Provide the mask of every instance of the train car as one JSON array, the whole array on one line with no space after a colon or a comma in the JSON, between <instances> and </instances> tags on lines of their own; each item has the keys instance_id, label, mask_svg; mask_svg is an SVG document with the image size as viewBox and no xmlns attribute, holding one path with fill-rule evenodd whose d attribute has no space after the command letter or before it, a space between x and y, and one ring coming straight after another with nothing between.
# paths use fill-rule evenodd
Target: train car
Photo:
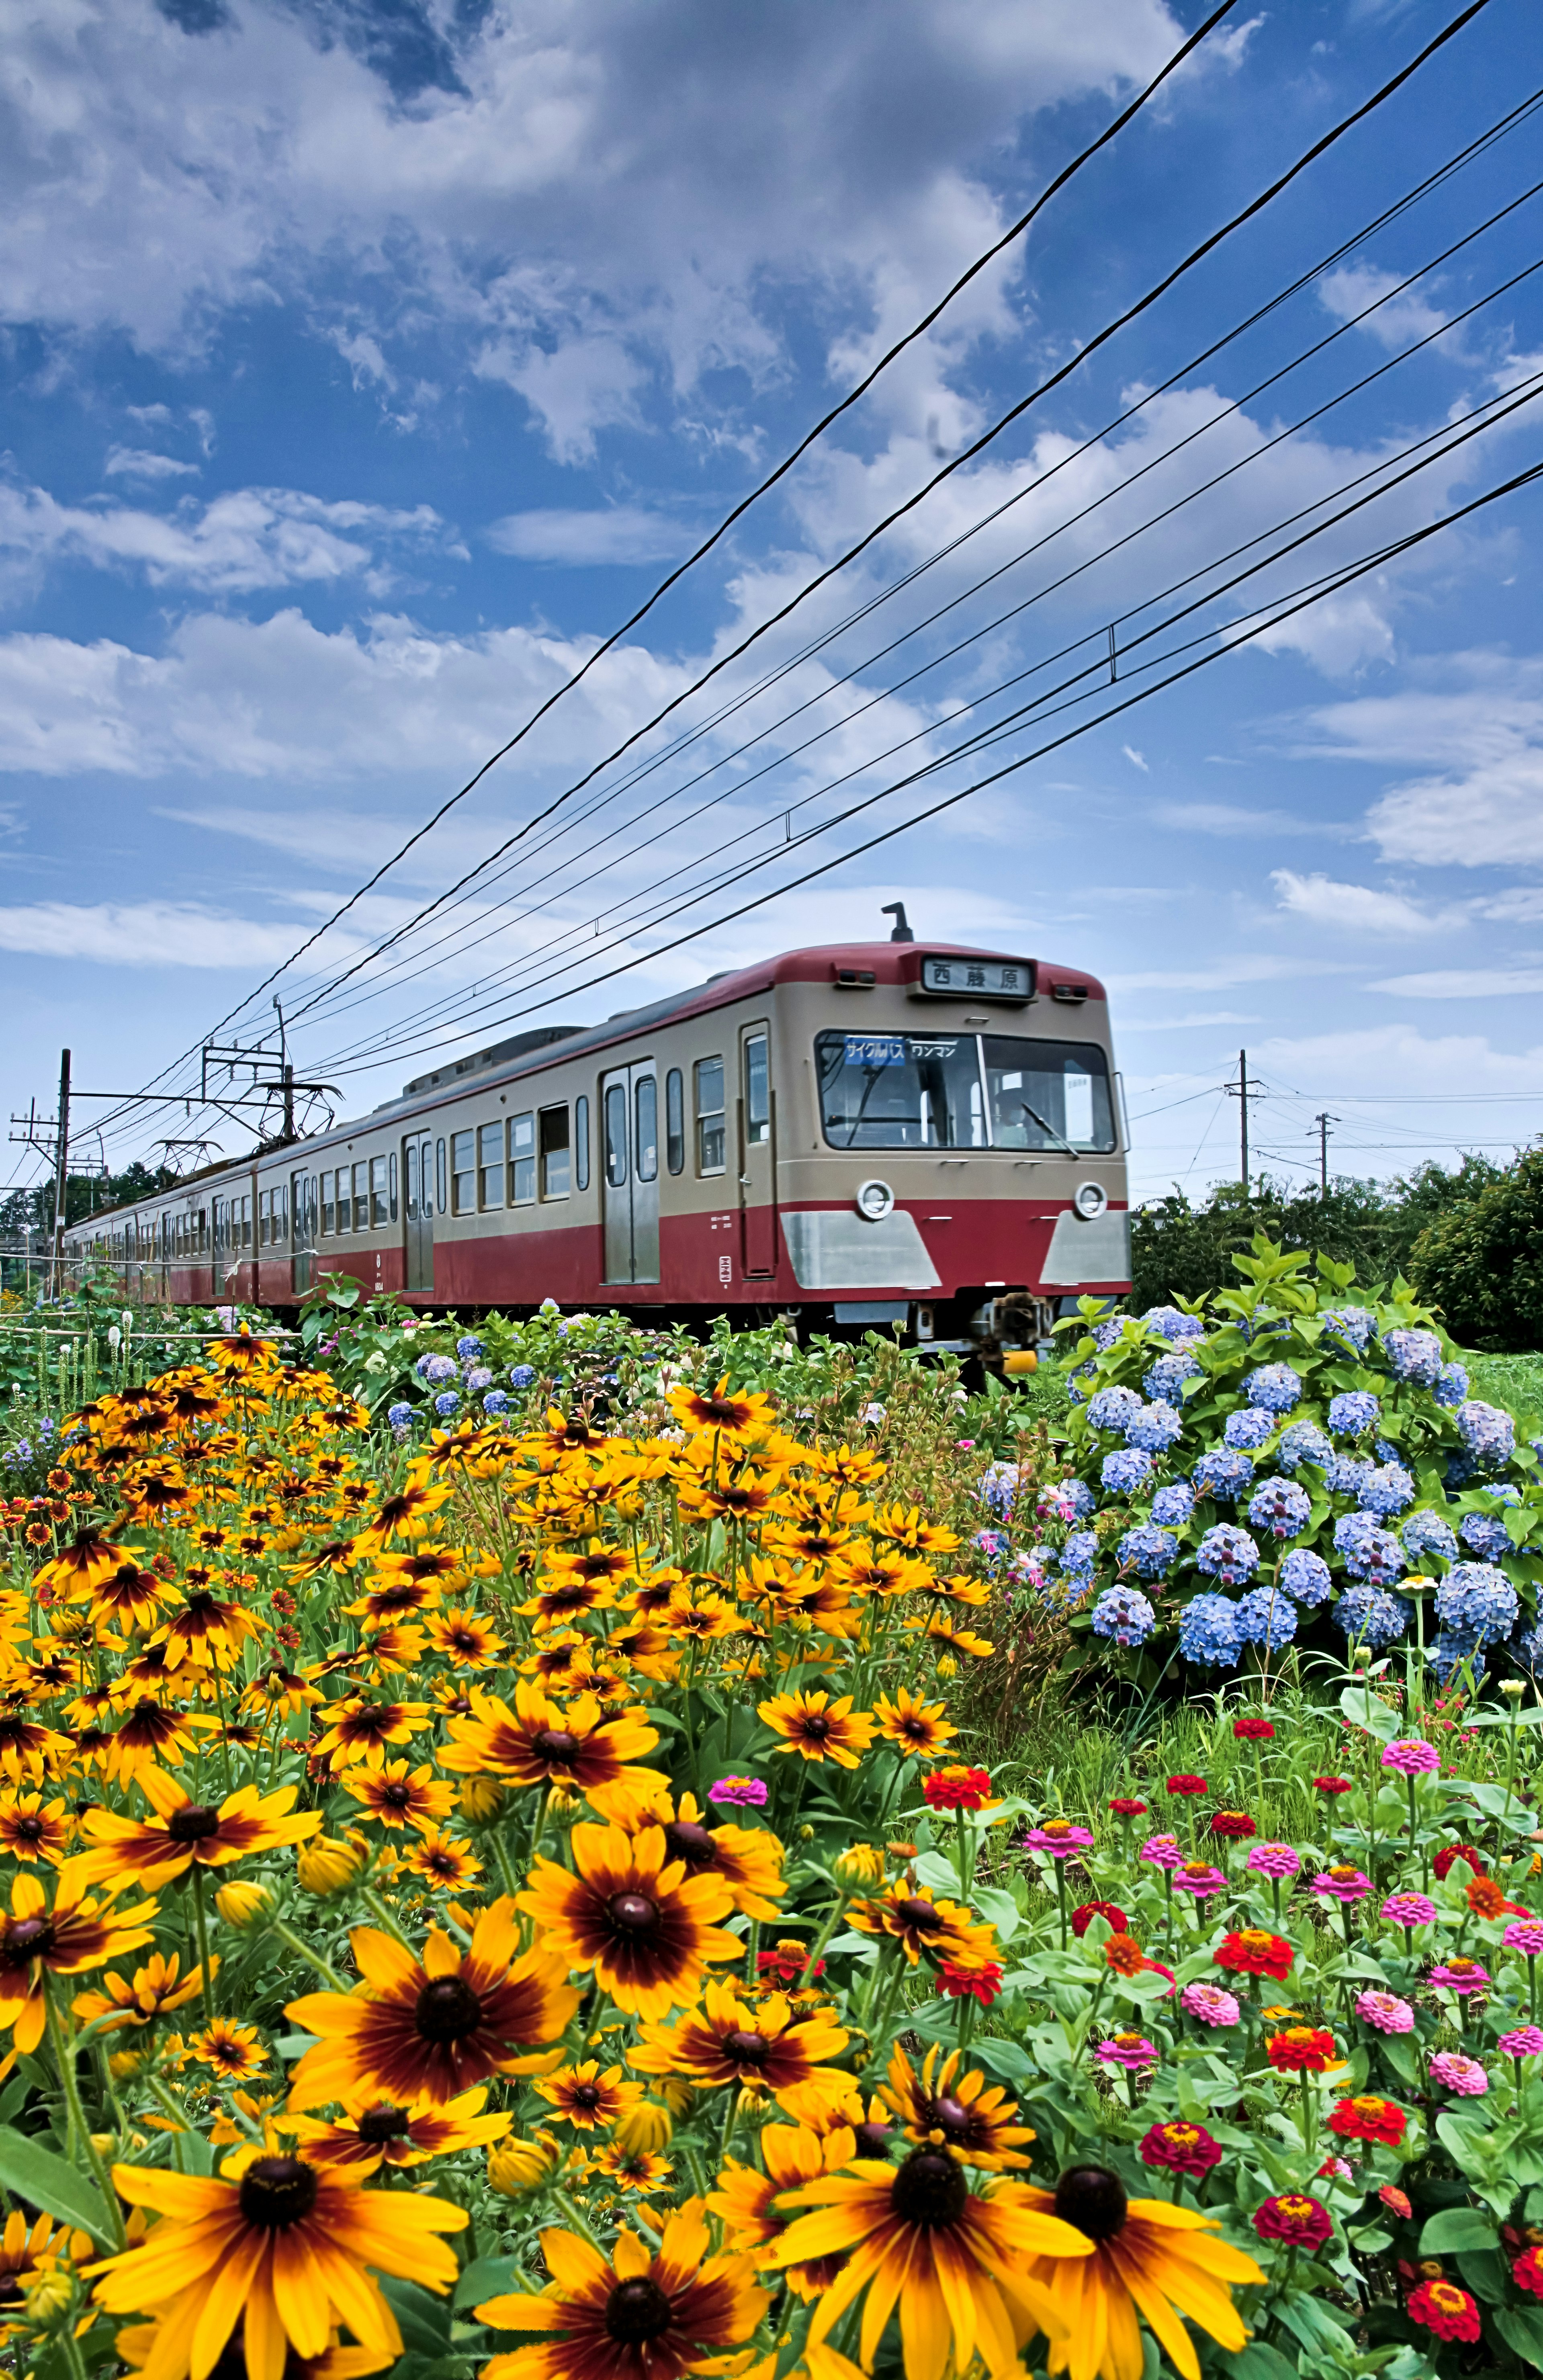
<instances>
[{"instance_id":1,"label":"train car","mask_svg":"<svg viewBox=\"0 0 1543 2380\"><path fill-rule=\"evenodd\" d=\"M155 1196L73 1228L69 1254L119 1269L131 1294L199 1305L239 1298L283 1309L327 1275L347 1277L429 1309L609 1305L692 1320L721 1312L796 1315L816 1328L901 1325L919 1342L1002 1352L1039 1342L1067 1300L1129 1288L1126 1127L1103 987L1087 972L1040 960L937 943L894 941L794 951L589 1027L541 1026L420 1076L363 1120L200 1173Z\"/></svg>"}]
</instances>

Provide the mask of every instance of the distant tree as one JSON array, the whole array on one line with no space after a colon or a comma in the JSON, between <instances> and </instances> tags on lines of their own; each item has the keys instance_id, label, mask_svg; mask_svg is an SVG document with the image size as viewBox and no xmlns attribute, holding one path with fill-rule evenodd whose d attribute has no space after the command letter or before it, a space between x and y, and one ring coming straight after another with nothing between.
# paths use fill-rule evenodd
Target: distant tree
<instances>
[{"instance_id":1,"label":"distant tree","mask_svg":"<svg viewBox=\"0 0 1543 2380\"><path fill-rule=\"evenodd\" d=\"M1369 1283L1389 1272L1393 1236L1389 1201L1376 1184L1344 1176L1334 1179L1326 1194L1300 1192L1263 1175L1246 1190L1235 1182L1217 1185L1203 1204L1196 1207L1180 1189L1132 1214L1133 1305L1137 1312L1181 1295L1191 1299L1235 1283L1233 1257L1246 1254L1259 1230L1287 1251L1304 1249L1355 1264L1358 1278Z\"/></svg>"},{"instance_id":2,"label":"distant tree","mask_svg":"<svg viewBox=\"0 0 1543 2380\"><path fill-rule=\"evenodd\" d=\"M1411 1277L1424 1297L1440 1309L1449 1330L1462 1344L1494 1353L1521 1352L1543 1347L1543 1148L1534 1148L1503 1170L1492 1167L1469 1195L1442 1205L1414 1241L1409 1258Z\"/></svg>"}]
</instances>

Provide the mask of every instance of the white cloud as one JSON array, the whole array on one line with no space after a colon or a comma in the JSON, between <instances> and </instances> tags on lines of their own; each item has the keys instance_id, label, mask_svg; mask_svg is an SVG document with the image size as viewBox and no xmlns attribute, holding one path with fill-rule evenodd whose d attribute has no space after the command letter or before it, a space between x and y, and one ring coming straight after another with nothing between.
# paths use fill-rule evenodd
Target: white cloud
<instances>
[{"instance_id":1,"label":"white cloud","mask_svg":"<svg viewBox=\"0 0 1543 2380\"><path fill-rule=\"evenodd\" d=\"M1345 933L1403 936L1427 934L1442 929L1446 920L1427 912L1403 895L1330 879L1319 871L1303 876L1286 868L1271 871L1282 909L1310 923Z\"/></svg>"},{"instance_id":2,"label":"white cloud","mask_svg":"<svg viewBox=\"0 0 1543 2380\"><path fill-rule=\"evenodd\" d=\"M199 467L158 453L115 445L109 449L103 467L105 476L130 477L152 480L199 475Z\"/></svg>"},{"instance_id":3,"label":"white cloud","mask_svg":"<svg viewBox=\"0 0 1543 2380\"><path fill-rule=\"evenodd\" d=\"M1543 969L1520 967L1498 968L1479 965L1469 969L1439 970L1386 978L1372 984L1370 990L1399 997L1440 1000L1534 996L1543 990Z\"/></svg>"},{"instance_id":4,"label":"white cloud","mask_svg":"<svg viewBox=\"0 0 1543 2380\"><path fill-rule=\"evenodd\" d=\"M1375 309L1359 326L1389 350L1399 348L1439 330L1447 318L1444 312L1428 302L1415 284L1394 298L1386 298L1405 276L1366 265L1340 267L1324 277L1318 291L1327 310L1343 322L1361 315L1369 307Z\"/></svg>"},{"instance_id":5,"label":"white cloud","mask_svg":"<svg viewBox=\"0 0 1543 2380\"><path fill-rule=\"evenodd\" d=\"M1123 755L1142 773L1149 773L1149 765L1140 751L1127 744L1122 747Z\"/></svg>"},{"instance_id":6,"label":"white cloud","mask_svg":"<svg viewBox=\"0 0 1543 2380\"><path fill-rule=\"evenodd\" d=\"M1301 963L1295 959L1262 953L1238 953L1200 967L1129 971L1115 970L1108 980L1122 994L1149 990L1212 991L1228 990L1241 985L1300 978Z\"/></svg>"},{"instance_id":7,"label":"white cloud","mask_svg":"<svg viewBox=\"0 0 1543 2380\"><path fill-rule=\"evenodd\" d=\"M375 561L375 545L400 539L418 545L439 538L443 524L427 504L407 511L353 502L328 502L294 490L249 488L217 497L203 506L187 497L168 515L115 505L62 505L41 488L0 484L0 551L39 567L55 559L85 561L98 567L142 571L152 587L179 586L205 592L247 593L304 582L332 582L358 577L377 594L392 584L392 573Z\"/></svg>"},{"instance_id":8,"label":"white cloud","mask_svg":"<svg viewBox=\"0 0 1543 2380\"><path fill-rule=\"evenodd\" d=\"M1157 824L1183 832L1192 832L1221 838L1303 833L1330 834L1340 831L1332 826L1283 810L1264 807L1251 808L1237 804L1197 802L1161 803L1151 813Z\"/></svg>"},{"instance_id":9,"label":"white cloud","mask_svg":"<svg viewBox=\"0 0 1543 2380\"><path fill-rule=\"evenodd\" d=\"M639 564L677 558L687 547L687 532L669 516L636 506L621 505L594 510L547 509L515 513L493 523L484 533L486 541L501 552L525 560L575 566Z\"/></svg>"},{"instance_id":10,"label":"white cloud","mask_svg":"<svg viewBox=\"0 0 1543 2380\"><path fill-rule=\"evenodd\" d=\"M1315 713L1313 751L1387 768L1414 761L1422 772L1392 786L1373 803L1366 827L1386 860L1431 867L1537 866L1543 863L1543 662L1476 651L1426 665L1412 685L1395 693L1327 707Z\"/></svg>"},{"instance_id":11,"label":"white cloud","mask_svg":"<svg viewBox=\"0 0 1543 2380\"><path fill-rule=\"evenodd\" d=\"M47 958L144 968L184 967L203 969L267 967L287 954L298 940L294 926L261 924L191 904L161 903L76 905L44 902L0 908L0 949Z\"/></svg>"}]
</instances>

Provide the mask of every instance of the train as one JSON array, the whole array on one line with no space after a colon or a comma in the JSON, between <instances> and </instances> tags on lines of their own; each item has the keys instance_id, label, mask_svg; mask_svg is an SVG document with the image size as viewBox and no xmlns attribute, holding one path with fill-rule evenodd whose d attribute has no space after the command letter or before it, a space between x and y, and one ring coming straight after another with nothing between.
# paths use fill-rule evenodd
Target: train
<instances>
[{"instance_id":1,"label":"train","mask_svg":"<svg viewBox=\"0 0 1543 2380\"><path fill-rule=\"evenodd\" d=\"M910 938L902 911L894 939L790 951L590 1026L542 1025L421 1075L360 1121L203 1169L149 1197L73 1226L65 1236L71 1269L112 1269L135 1298L196 1305L244 1301L283 1312L328 1278L344 1277L426 1310L605 1306L691 1323L724 1312L835 1330L899 1327L909 1341L1001 1356L1044 1344L1057 1318L1086 1294L1116 1297L1129 1290L1128 1126L1103 985L1086 971L1043 960Z\"/></svg>"}]
</instances>

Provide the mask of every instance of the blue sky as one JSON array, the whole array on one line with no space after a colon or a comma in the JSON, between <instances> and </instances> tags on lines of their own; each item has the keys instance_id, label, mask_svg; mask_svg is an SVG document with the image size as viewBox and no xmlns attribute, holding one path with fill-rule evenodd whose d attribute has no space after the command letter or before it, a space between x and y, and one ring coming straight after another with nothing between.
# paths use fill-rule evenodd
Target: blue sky
<instances>
[{"instance_id":1,"label":"blue sky","mask_svg":"<svg viewBox=\"0 0 1543 2380\"><path fill-rule=\"evenodd\" d=\"M1538 459L1543 318L1539 249L1537 116L1520 123L1379 227L1376 221L1543 82L1543 30L1526 0L1494 0L1411 84L794 617L733 669L593 784L383 965L371 950L529 820L1100 329L1428 41L1456 6L1301 0L1288 10L1245 6L789 479L282 982L299 1062L363 1108L448 1050L546 1016L586 1022L777 947L884 931L881 905L903 897L919 933L1071 959L1108 979L1145 1196L1236 1167L1236 1105L1219 1093L1242 1045L1269 1087L1254 1133L1273 1171L1307 1174L1317 1111L1335 1113L1334 1163L1381 1176L1469 1146L1506 1151L1543 1129L1543 669L1537 489L1495 504L990 789L730 924L711 920L973 781L951 744L1075 669L1116 619L1121 648L1197 593L1201 607L1149 650L1217 632L1460 506ZM0 0L0 356L6 393L0 507L0 1066L8 1107L47 1099L65 1041L88 1088L143 1084L240 1003L526 716L1159 66L1203 13L1191 0L866 0L763 10L579 0L60 0L44 11ZM1383 487L1365 508L1230 592L1219 557L1252 540L1245 561ZM170 1132L240 1133L179 1111L122 1119L108 1148L115 1164ZM1053 730L1020 722L974 771L1028 753ZM872 808L800 851L793 837L869 795ZM1299 280L1297 292L1201 364L1208 346ZM942 763L927 786L884 790L920 759Z\"/></svg>"}]
</instances>

